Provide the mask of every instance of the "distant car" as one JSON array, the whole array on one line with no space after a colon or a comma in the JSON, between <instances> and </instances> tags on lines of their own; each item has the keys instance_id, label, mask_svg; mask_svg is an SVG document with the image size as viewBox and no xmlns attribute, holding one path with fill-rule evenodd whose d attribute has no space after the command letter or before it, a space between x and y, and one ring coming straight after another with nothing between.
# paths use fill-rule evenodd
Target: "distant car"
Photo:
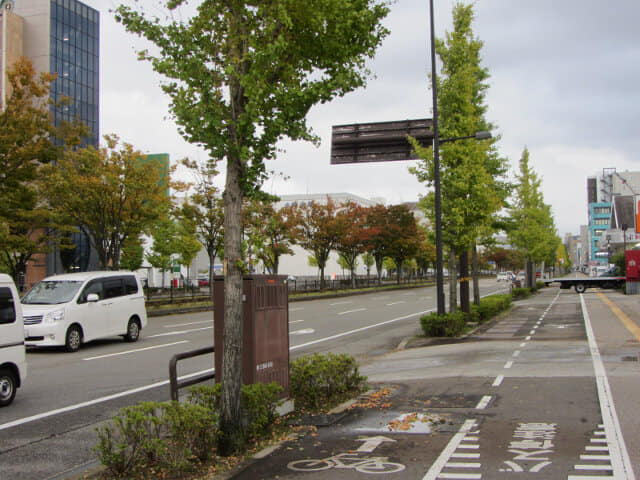
<instances>
[{"instance_id":1,"label":"distant car","mask_svg":"<svg viewBox=\"0 0 640 480\"><path fill-rule=\"evenodd\" d=\"M296 281L296 277L292 275L288 275L287 280L289 282L294 282Z\"/></svg>"},{"instance_id":2,"label":"distant car","mask_svg":"<svg viewBox=\"0 0 640 480\"><path fill-rule=\"evenodd\" d=\"M198 278L198 286L201 287L206 287L210 286L209 276L207 275L199 275Z\"/></svg>"},{"instance_id":3,"label":"distant car","mask_svg":"<svg viewBox=\"0 0 640 480\"><path fill-rule=\"evenodd\" d=\"M511 276L512 272L508 271L503 271L505 272L498 272L497 277L497 281L509 281L509 280Z\"/></svg>"}]
</instances>

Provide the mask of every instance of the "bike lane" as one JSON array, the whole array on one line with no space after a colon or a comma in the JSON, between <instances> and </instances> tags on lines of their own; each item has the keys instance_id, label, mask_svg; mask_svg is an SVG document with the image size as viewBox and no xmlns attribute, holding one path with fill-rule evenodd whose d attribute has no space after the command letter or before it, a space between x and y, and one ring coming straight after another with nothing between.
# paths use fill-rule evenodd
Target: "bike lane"
<instances>
[{"instance_id":1,"label":"bike lane","mask_svg":"<svg viewBox=\"0 0 640 480\"><path fill-rule=\"evenodd\" d=\"M590 348L587 342L579 295L549 289L533 299L518 303L506 318L467 342L443 347L415 349L386 356L380 374L371 376L377 388L390 387L393 394L373 408L357 408L333 425L306 432L300 439L286 444L269 456L254 463L233 478L243 479L268 478L350 479L370 476L432 480L443 478L462 479L565 479L576 480L613 478L610 444L601 413ZM369 366L364 373L375 371L375 366ZM402 429L411 424L412 433ZM411 364L415 373L408 373Z\"/></svg>"}]
</instances>

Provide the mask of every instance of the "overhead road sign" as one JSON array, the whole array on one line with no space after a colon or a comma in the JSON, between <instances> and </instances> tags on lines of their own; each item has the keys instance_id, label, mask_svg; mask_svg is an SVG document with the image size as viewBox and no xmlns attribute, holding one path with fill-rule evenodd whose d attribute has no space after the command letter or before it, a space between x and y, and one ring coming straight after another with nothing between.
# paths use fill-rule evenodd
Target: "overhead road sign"
<instances>
[{"instance_id":1,"label":"overhead road sign","mask_svg":"<svg viewBox=\"0 0 640 480\"><path fill-rule=\"evenodd\" d=\"M331 164L340 164L413 160L418 159L407 139L407 135L414 137L423 145L430 145L433 140L433 123L431 119L418 119L386 122L368 123L332 126Z\"/></svg>"}]
</instances>

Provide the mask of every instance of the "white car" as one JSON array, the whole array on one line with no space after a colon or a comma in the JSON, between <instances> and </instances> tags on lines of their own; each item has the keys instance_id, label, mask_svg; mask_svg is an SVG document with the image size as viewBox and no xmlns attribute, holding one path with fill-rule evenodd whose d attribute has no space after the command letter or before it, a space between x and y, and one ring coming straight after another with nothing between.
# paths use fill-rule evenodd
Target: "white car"
<instances>
[{"instance_id":1,"label":"white car","mask_svg":"<svg viewBox=\"0 0 640 480\"><path fill-rule=\"evenodd\" d=\"M507 271L503 272L498 272L497 277L497 281L509 281L509 280L511 277L511 272Z\"/></svg>"},{"instance_id":2,"label":"white car","mask_svg":"<svg viewBox=\"0 0 640 480\"><path fill-rule=\"evenodd\" d=\"M5 274L0 274L0 408L9 405L15 398L17 388L19 388L27 375L27 366L25 353L23 319L19 296L12 278Z\"/></svg>"},{"instance_id":3,"label":"white car","mask_svg":"<svg viewBox=\"0 0 640 480\"><path fill-rule=\"evenodd\" d=\"M35 285L22 299L22 304L24 319L24 336L26 346L64 346L68 352L76 352L83 343L96 339L120 335L127 341L134 342L138 340L140 332L147 324L147 318L144 295L141 283L134 272L116 271L110 272L100 271L59 275L45 278Z\"/></svg>"}]
</instances>

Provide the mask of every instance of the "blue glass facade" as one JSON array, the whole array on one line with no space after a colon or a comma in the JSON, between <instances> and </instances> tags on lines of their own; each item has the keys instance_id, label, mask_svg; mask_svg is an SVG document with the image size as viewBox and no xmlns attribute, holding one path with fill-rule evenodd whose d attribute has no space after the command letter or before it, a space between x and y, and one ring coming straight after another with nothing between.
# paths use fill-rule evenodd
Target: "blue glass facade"
<instances>
[{"instance_id":1,"label":"blue glass facade","mask_svg":"<svg viewBox=\"0 0 640 480\"><path fill-rule=\"evenodd\" d=\"M78 118L90 128L90 135L84 144L99 146L99 12L76 0L51 0L50 31L50 70L58 75L52 86L51 97L56 103L65 97L71 98L71 103L60 106L51 106L55 125L62 121L69 121Z\"/></svg>"},{"instance_id":2,"label":"blue glass facade","mask_svg":"<svg viewBox=\"0 0 640 480\"><path fill-rule=\"evenodd\" d=\"M608 265L608 252L599 249L598 243L604 231L608 229L610 224L611 218L612 204L608 202L589 203L589 227L591 243L590 244L590 260L597 261L602 265Z\"/></svg>"}]
</instances>

